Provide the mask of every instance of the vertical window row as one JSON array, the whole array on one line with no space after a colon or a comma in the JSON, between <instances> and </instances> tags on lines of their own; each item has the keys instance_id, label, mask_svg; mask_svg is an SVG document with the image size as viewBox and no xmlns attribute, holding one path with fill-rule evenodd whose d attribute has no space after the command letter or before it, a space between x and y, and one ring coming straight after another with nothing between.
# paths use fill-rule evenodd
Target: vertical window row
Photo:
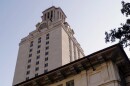
<instances>
[{"instance_id":1,"label":"vertical window row","mask_svg":"<svg viewBox=\"0 0 130 86\"><path fill-rule=\"evenodd\" d=\"M49 49L49 34L50 33L46 34L46 40L45 53L45 62L44 66L45 68L44 73L48 72L48 68L47 70L48 65L48 61Z\"/></svg>"},{"instance_id":2,"label":"vertical window row","mask_svg":"<svg viewBox=\"0 0 130 86\"><path fill-rule=\"evenodd\" d=\"M29 49L29 53L28 58L29 56L27 63L27 67L26 76L26 80L30 79L29 78L30 71L31 65L31 60L33 48L33 43L35 42L32 41L31 40Z\"/></svg>"},{"instance_id":3,"label":"vertical window row","mask_svg":"<svg viewBox=\"0 0 130 86\"><path fill-rule=\"evenodd\" d=\"M35 77L39 75L38 74L37 72L39 71L39 67L40 61L39 62L40 57L41 49L40 51L41 46L41 42L42 40L40 36L37 41L38 45L37 46L37 53L35 65L36 65L35 69L36 75L35 73Z\"/></svg>"}]
</instances>

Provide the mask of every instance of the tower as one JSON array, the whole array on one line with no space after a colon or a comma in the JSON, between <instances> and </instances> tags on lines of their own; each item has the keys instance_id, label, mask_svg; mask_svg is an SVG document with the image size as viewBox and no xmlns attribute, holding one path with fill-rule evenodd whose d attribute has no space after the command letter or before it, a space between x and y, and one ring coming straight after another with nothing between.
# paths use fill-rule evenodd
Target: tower
<instances>
[{"instance_id":1,"label":"tower","mask_svg":"<svg viewBox=\"0 0 130 86\"><path fill-rule=\"evenodd\" d=\"M83 51L79 44L74 36L74 31L70 28L69 24L65 21L66 17L66 16L62 10L61 8L52 6L44 11L43 12L42 21L37 24L36 25L36 30L30 32L28 36L20 40L22 41L19 44L19 49L17 61L15 71L13 83L13 85L17 84L23 81L25 81L39 75L47 72L61 66L66 64L83 57L84 55Z\"/></svg>"}]
</instances>

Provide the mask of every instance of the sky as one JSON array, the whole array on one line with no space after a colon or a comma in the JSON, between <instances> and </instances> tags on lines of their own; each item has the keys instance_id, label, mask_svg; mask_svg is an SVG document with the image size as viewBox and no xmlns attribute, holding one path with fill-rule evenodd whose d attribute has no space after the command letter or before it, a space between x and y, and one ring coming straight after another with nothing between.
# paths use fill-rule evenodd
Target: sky
<instances>
[{"instance_id":1,"label":"sky","mask_svg":"<svg viewBox=\"0 0 130 86\"><path fill-rule=\"evenodd\" d=\"M0 59L1 57L0 64L1 71L0 76L1 76L0 81L0 86L11 86L12 84L14 73L17 57L19 45L20 40L24 37L28 35L29 33L30 32L36 29L35 25L39 22L41 22L42 11L52 6L61 7L62 11L63 10L67 17L66 21L68 22L75 33L75 36L83 49L85 53L85 55L88 55L95 52L112 45L116 43L105 43L105 31L109 31L120 26L120 23L125 23L126 17L121 14L120 10L122 6L121 4L121 0L0 0ZM130 56L130 52L127 47L125 50L128 56L129 58ZM130 2L129 0L125 0L123 1Z\"/></svg>"}]
</instances>

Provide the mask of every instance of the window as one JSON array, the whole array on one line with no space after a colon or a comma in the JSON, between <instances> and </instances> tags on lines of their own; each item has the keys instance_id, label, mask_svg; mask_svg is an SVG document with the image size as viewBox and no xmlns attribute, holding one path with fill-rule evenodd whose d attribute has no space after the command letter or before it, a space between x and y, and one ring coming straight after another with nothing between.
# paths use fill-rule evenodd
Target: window
<instances>
[{"instance_id":1,"label":"window","mask_svg":"<svg viewBox=\"0 0 130 86\"><path fill-rule=\"evenodd\" d=\"M45 37L49 37L49 33L45 35L47 36Z\"/></svg>"},{"instance_id":2,"label":"window","mask_svg":"<svg viewBox=\"0 0 130 86\"><path fill-rule=\"evenodd\" d=\"M39 37L38 40L41 40L41 37Z\"/></svg>"},{"instance_id":3,"label":"window","mask_svg":"<svg viewBox=\"0 0 130 86\"><path fill-rule=\"evenodd\" d=\"M51 19L53 16L53 11L51 11Z\"/></svg>"},{"instance_id":4,"label":"window","mask_svg":"<svg viewBox=\"0 0 130 86\"><path fill-rule=\"evenodd\" d=\"M46 40L50 38L48 37L46 37Z\"/></svg>"},{"instance_id":5,"label":"window","mask_svg":"<svg viewBox=\"0 0 130 86\"><path fill-rule=\"evenodd\" d=\"M47 58L46 56L45 61L48 61L48 57Z\"/></svg>"},{"instance_id":6,"label":"window","mask_svg":"<svg viewBox=\"0 0 130 86\"><path fill-rule=\"evenodd\" d=\"M47 16L48 20L49 18L50 13L48 11Z\"/></svg>"},{"instance_id":7,"label":"window","mask_svg":"<svg viewBox=\"0 0 130 86\"><path fill-rule=\"evenodd\" d=\"M62 14L62 18L63 20L63 16Z\"/></svg>"},{"instance_id":8,"label":"window","mask_svg":"<svg viewBox=\"0 0 130 86\"><path fill-rule=\"evenodd\" d=\"M46 40L49 39L49 34L50 33L46 34Z\"/></svg>"},{"instance_id":9,"label":"window","mask_svg":"<svg viewBox=\"0 0 130 86\"><path fill-rule=\"evenodd\" d=\"M37 67L36 66L35 71L38 71L39 69L39 67Z\"/></svg>"},{"instance_id":10,"label":"window","mask_svg":"<svg viewBox=\"0 0 130 86\"><path fill-rule=\"evenodd\" d=\"M61 11L60 13L60 19L61 17Z\"/></svg>"},{"instance_id":11,"label":"window","mask_svg":"<svg viewBox=\"0 0 130 86\"><path fill-rule=\"evenodd\" d=\"M33 45L33 41L31 41L30 46L31 48Z\"/></svg>"},{"instance_id":12,"label":"window","mask_svg":"<svg viewBox=\"0 0 130 86\"><path fill-rule=\"evenodd\" d=\"M66 81L66 86L74 86L74 80L72 80L67 82Z\"/></svg>"},{"instance_id":13,"label":"window","mask_svg":"<svg viewBox=\"0 0 130 86\"><path fill-rule=\"evenodd\" d=\"M61 85L56 85L59 86L63 86L63 84L59 84Z\"/></svg>"},{"instance_id":14,"label":"window","mask_svg":"<svg viewBox=\"0 0 130 86\"><path fill-rule=\"evenodd\" d=\"M38 40L38 43L41 43L41 40Z\"/></svg>"},{"instance_id":15,"label":"window","mask_svg":"<svg viewBox=\"0 0 130 86\"><path fill-rule=\"evenodd\" d=\"M34 46L32 45L34 44L30 44L30 47Z\"/></svg>"},{"instance_id":16,"label":"window","mask_svg":"<svg viewBox=\"0 0 130 86\"><path fill-rule=\"evenodd\" d=\"M30 74L30 71L27 71L26 75Z\"/></svg>"},{"instance_id":17,"label":"window","mask_svg":"<svg viewBox=\"0 0 130 86\"><path fill-rule=\"evenodd\" d=\"M37 54L40 53L40 49L39 51L38 49Z\"/></svg>"},{"instance_id":18,"label":"window","mask_svg":"<svg viewBox=\"0 0 130 86\"><path fill-rule=\"evenodd\" d=\"M49 44L49 40L48 42L47 40L46 45Z\"/></svg>"},{"instance_id":19,"label":"window","mask_svg":"<svg viewBox=\"0 0 130 86\"><path fill-rule=\"evenodd\" d=\"M36 64L37 66L39 63L39 61L37 61Z\"/></svg>"},{"instance_id":20,"label":"window","mask_svg":"<svg viewBox=\"0 0 130 86\"><path fill-rule=\"evenodd\" d=\"M28 69L32 66L30 65L28 65L27 68Z\"/></svg>"},{"instance_id":21,"label":"window","mask_svg":"<svg viewBox=\"0 0 130 86\"><path fill-rule=\"evenodd\" d=\"M48 63L46 63L45 66L46 68L48 65Z\"/></svg>"},{"instance_id":22,"label":"window","mask_svg":"<svg viewBox=\"0 0 130 86\"><path fill-rule=\"evenodd\" d=\"M29 77L26 77L26 80L29 80Z\"/></svg>"},{"instance_id":23,"label":"window","mask_svg":"<svg viewBox=\"0 0 130 86\"><path fill-rule=\"evenodd\" d=\"M35 77L38 76L38 72L37 74L36 72Z\"/></svg>"},{"instance_id":24,"label":"window","mask_svg":"<svg viewBox=\"0 0 130 86\"><path fill-rule=\"evenodd\" d=\"M32 57L32 54L29 54L29 57Z\"/></svg>"},{"instance_id":25,"label":"window","mask_svg":"<svg viewBox=\"0 0 130 86\"><path fill-rule=\"evenodd\" d=\"M42 46L40 45L39 44L37 48L40 48Z\"/></svg>"},{"instance_id":26,"label":"window","mask_svg":"<svg viewBox=\"0 0 130 86\"><path fill-rule=\"evenodd\" d=\"M30 49L29 52L32 52L32 49Z\"/></svg>"},{"instance_id":27,"label":"window","mask_svg":"<svg viewBox=\"0 0 130 86\"><path fill-rule=\"evenodd\" d=\"M40 57L40 55L38 55L37 58L38 60Z\"/></svg>"},{"instance_id":28,"label":"window","mask_svg":"<svg viewBox=\"0 0 130 86\"><path fill-rule=\"evenodd\" d=\"M49 46L47 46L46 49L47 51L49 48Z\"/></svg>"},{"instance_id":29,"label":"window","mask_svg":"<svg viewBox=\"0 0 130 86\"><path fill-rule=\"evenodd\" d=\"M41 37L38 38L38 43L41 43Z\"/></svg>"},{"instance_id":30,"label":"window","mask_svg":"<svg viewBox=\"0 0 130 86\"><path fill-rule=\"evenodd\" d=\"M28 62L29 64L31 61L31 59L29 59Z\"/></svg>"},{"instance_id":31,"label":"window","mask_svg":"<svg viewBox=\"0 0 130 86\"><path fill-rule=\"evenodd\" d=\"M48 69L46 69L45 71L44 69L44 73L48 72Z\"/></svg>"},{"instance_id":32,"label":"window","mask_svg":"<svg viewBox=\"0 0 130 86\"><path fill-rule=\"evenodd\" d=\"M50 52L45 52L45 55L48 55L49 53Z\"/></svg>"}]
</instances>

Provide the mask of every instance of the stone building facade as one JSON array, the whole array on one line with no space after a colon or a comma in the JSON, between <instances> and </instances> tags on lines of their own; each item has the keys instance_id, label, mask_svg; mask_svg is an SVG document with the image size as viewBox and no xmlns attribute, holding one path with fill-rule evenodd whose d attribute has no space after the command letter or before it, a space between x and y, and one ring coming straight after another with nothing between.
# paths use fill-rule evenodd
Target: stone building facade
<instances>
[{"instance_id":1,"label":"stone building facade","mask_svg":"<svg viewBox=\"0 0 130 86\"><path fill-rule=\"evenodd\" d=\"M74 38L74 33L73 29L71 29L69 25L65 20L66 20L66 16L62 10L61 8L52 6L44 11L43 12L42 21L37 24L36 25L36 30L30 32L28 36L22 39L19 45L19 50L18 55L15 72L14 76L13 85L17 84L24 81L28 80L42 74L61 66L62 66L78 59L82 58L84 55L84 53L80 45L77 41L75 37Z\"/></svg>"},{"instance_id":2,"label":"stone building facade","mask_svg":"<svg viewBox=\"0 0 130 86\"><path fill-rule=\"evenodd\" d=\"M130 86L130 60L129 60L121 46L118 44L112 46L99 51L89 55L70 63L60 67L48 72L36 77L26 81L20 83L13 86Z\"/></svg>"}]
</instances>

